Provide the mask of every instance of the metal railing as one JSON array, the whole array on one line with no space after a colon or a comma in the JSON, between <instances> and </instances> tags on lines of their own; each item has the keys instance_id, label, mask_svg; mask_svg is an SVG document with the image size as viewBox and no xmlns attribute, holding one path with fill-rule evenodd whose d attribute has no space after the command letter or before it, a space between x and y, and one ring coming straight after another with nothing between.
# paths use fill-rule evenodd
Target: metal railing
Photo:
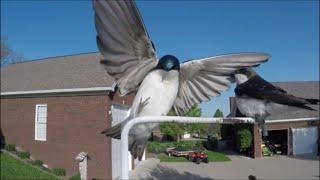
<instances>
[{"instance_id":1,"label":"metal railing","mask_svg":"<svg viewBox=\"0 0 320 180\"><path fill-rule=\"evenodd\" d=\"M121 175L120 179L129 179L128 148L128 137L130 129L135 125L141 123L155 123L166 122L187 123L214 123L225 124L246 123L254 123L254 119L250 118L213 118L191 117L169 116L148 116L144 117L138 117L131 120L126 123L122 130L121 135Z\"/></svg>"}]
</instances>

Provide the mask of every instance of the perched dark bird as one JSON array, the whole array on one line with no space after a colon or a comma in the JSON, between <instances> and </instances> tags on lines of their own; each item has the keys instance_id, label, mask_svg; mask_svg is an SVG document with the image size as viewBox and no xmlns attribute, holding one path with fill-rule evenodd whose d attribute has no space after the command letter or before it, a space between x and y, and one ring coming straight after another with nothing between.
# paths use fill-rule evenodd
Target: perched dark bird
<instances>
[{"instance_id":1,"label":"perched dark bird","mask_svg":"<svg viewBox=\"0 0 320 180\"><path fill-rule=\"evenodd\" d=\"M287 93L286 91L278 87L273 85L262 78L251 68L243 68L236 72L235 77L237 83L237 87L235 89L236 99L236 103L239 110L243 115L256 119L258 123L262 125L263 136L267 136L267 131L265 125L265 119L273 113L282 112L288 110L297 110L294 108L301 108L311 110L315 110L306 105L313 104L319 104L319 99L308 99L297 97Z\"/></svg>"},{"instance_id":2,"label":"perched dark bird","mask_svg":"<svg viewBox=\"0 0 320 180\"><path fill-rule=\"evenodd\" d=\"M248 180L257 180L256 176L252 175L249 175L248 178Z\"/></svg>"},{"instance_id":3,"label":"perched dark bird","mask_svg":"<svg viewBox=\"0 0 320 180\"><path fill-rule=\"evenodd\" d=\"M125 95L130 92L137 91L130 111L130 115L124 122L102 132L108 136L115 138L120 138L122 128L125 123L136 117L143 116L153 116L166 115L173 106L177 113L181 115L192 106L197 103L210 100L210 96L216 96L229 88L229 84L234 82L234 73L242 68L256 66L263 62L267 62L269 55L262 53L247 53L224 55L205 58L186 62L181 64L177 58L171 55L165 55L158 61L156 55L154 46L149 37L142 20L139 12L134 1L111 1L95 0L93 4L95 12L95 22L97 33L97 43L99 50L103 57L102 61L108 73L116 79L117 87L121 95ZM141 159L146 143L155 127L158 127L158 123L148 123L136 125L130 130L129 137L129 149L134 157Z\"/></svg>"}]
</instances>

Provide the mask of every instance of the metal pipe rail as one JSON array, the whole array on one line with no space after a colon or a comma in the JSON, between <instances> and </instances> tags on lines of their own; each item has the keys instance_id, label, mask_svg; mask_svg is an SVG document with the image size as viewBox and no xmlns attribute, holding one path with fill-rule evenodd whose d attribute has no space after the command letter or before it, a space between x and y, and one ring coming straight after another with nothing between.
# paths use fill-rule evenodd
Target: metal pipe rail
<instances>
[{"instance_id":1,"label":"metal pipe rail","mask_svg":"<svg viewBox=\"0 0 320 180\"><path fill-rule=\"evenodd\" d=\"M131 120L126 123L123 128L121 134L121 175L120 179L129 179L128 150L128 137L130 129L135 125L141 123L154 123L167 122L188 123L220 123L225 124L246 123L254 123L254 119L250 118L213 118L191 117L169 116L147 116L143 117L138 117Z\"/></svg>"}]
</instances>

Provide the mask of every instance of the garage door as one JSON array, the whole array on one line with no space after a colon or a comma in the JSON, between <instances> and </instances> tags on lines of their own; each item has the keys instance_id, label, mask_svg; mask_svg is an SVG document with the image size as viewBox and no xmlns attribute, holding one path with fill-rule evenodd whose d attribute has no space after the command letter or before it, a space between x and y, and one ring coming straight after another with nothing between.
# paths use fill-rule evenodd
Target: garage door
<instances>
[{"instance_id":1,"label":"garage door","mask_svg":"<svg viewBox=\"0 0 320 180\"><path fill-rule=\"evenodd\" d=\"M318 128L316 127L309 127L307 128L300 128L292 129L293 143L293 154L295 155L299 154L312 153L317 152L317 148L318 132Z\"/></svg>"}]
</instances>

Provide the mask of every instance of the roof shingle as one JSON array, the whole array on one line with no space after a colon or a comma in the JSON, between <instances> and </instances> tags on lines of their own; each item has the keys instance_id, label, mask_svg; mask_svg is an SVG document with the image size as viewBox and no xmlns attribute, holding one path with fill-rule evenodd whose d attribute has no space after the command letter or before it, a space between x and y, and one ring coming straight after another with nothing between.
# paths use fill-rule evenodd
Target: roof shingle
<instances>
[{"instance_id":1,"label":"roof shingle","mask_svg":"<svg viewBox=\"0 0 320 180\"><path fill-rule=\"evenodd\" d=\"M22 63L11 64L1 69L1 92L29 91L40 90L63 89L83 88L104 87L112 87L114 80L107 72L100 63L99 53L88 53L86 54L81 54L49 58L38 60L22 62Z\"/></svg>"},{"instance_id":2,"label":"roof shingle","mask_svg":"<svg viewBox=\"0 0 320 180\"><path fill-rule=\"evenodd\" d=\"M272 83L272 84L281 88L285 90L289 93L298 97L306 98L319 99L319 81L294 81L292 82L276 82ZM319 117L319 105L310 105L311 108L315 109L315 111L308 110L299 108L299 110L297 107L297 110L279 113L275 113L271 115L268 119L272 120L283 119L305 118L308 117Z\"/></svg>"}]
</instances>

